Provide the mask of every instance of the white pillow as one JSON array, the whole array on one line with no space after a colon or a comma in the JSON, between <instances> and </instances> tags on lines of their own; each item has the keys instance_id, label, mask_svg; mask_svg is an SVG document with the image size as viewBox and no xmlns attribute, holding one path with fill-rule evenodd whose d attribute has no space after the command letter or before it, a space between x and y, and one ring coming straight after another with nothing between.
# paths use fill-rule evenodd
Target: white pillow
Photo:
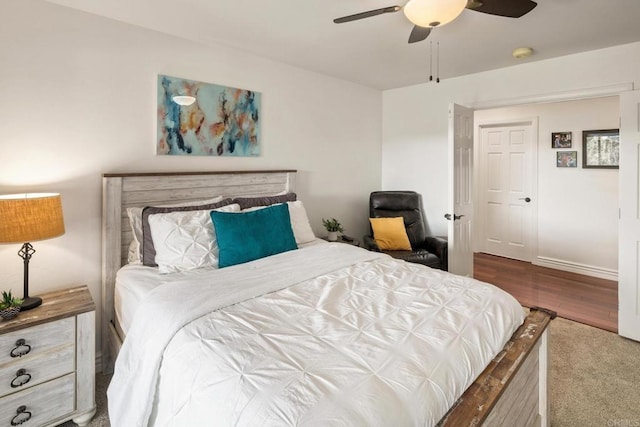
<instances>
[{"instance_id":1,"label":"white pillow","mask_svg":"<svg viewBox=\"0 0 640 427\"><path fill-rule=\"evenodd\" d=\"M217 268L219 251L213 226L210 215L211 210L200 210L196 211L174 212L149 215L148 220L156 254L155 258L160 274L191 270L207 266ZM240 212L239 204L232 204L213 210L224 212Z\"/></svg>"},{"instance_id":2,"label":"white pillow","mask_svg":"<svg viewBox=\"0 0 640 427\"><path fill-rule=\"evenodd\" d=\"M287 202L290 214L291 224L294 234L297 245L317 240L311 227L302 201L295 201L293 202Z\"/></svg>"},{"instance_id":3,"label":"white pillow","mask_svg":"<svg viewBox=\"0 0 640 427\"><path fill-rule=\"evenodd\" d=\"M139 247L138 243L134 240L132 240L128 248L128 263L131 264L141 264L141 260L139 255L138 252L138 247Z\"/></svg>"},{"instance_id":4,"label":"white pillow","mask_svg":"<svg viewBox=\"0 0 640 427\"><path fill-rule=\"evenodd\" d=\"M140 263L142 258L141 250L143 237L142 212L145 206L141 207L133 207L127 208L127 214L129 218L130 224L133 234L132 246L130 246L128 259L129 263ZM194 206L203 205L220 202L225 198L222 196L218 196L210 199L173 204L153 205L157 207L171 207Z\"/></svg>"},{"instance_id":5,"label":"white pillow","mask_svg":"<svg viewBox=\"0 0 640 427\"><path fill-rule=\"evenodd\" d=\"M303 201L295 201L293 202L287 202L290 218L291 225L297 245L310 242L316 239L309 222L306 211L302 202ZM242 212L245 212L263 209L269 206L259 206L257 207L253 207L242 210Z\"/></svg>"}]
</instances>

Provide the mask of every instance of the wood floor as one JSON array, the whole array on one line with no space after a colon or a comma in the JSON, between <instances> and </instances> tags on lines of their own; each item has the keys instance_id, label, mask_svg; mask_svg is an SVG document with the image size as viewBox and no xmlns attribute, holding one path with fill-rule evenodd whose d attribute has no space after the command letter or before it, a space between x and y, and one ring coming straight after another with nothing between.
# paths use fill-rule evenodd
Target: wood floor
<instances>
[{"instance_id":1,"label":"wood floor","mask_svg":"<svg viewBox=\"0 0 640 427\"><path fill-rule=\"evenodd\" d=\"M617 333L618 311L618 282L532 265L528 263L476 252L474 256L474 277L479 280L491 283L512 294L525 307L537 306L558 312L558 316Z\"/></svg>"}]
</instances>

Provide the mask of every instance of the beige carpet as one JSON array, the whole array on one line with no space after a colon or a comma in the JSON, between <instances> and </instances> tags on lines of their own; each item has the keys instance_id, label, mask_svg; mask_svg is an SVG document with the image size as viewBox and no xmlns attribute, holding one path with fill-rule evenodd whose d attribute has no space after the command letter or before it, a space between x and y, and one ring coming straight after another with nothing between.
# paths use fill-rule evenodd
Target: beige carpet
<instances>
[{"instance_id":1,"label":"beige carpet","mask_svg":"<svg viewBox=\"0 0 640 427\"><path fill-rule=\"evenodd\" d=\"M615 334L557 317L552 323L550 341L551 359L550 383L551 425L555 427L590 426L617 427L633 427L640 426L640 343L625 339Z\"/></svg>"},{"instance_id":2,"label":"beige carpet","mask_svg":"<svg viewBox=\"0 0 640 427\"><path fill-rule=\"evenodd\" d=\"M624 339L615 334L557 317L551 324L550 346L551 358L550 382L551 426L556 427L640 427L640 343ZM97 379L96 397L98 408L96 415L90 424L91 427L109 427L106 405L106 390L110 377L98 374ZM76 426L70 422L61 425L65 427Z\"/></svg>"}]
</instances>

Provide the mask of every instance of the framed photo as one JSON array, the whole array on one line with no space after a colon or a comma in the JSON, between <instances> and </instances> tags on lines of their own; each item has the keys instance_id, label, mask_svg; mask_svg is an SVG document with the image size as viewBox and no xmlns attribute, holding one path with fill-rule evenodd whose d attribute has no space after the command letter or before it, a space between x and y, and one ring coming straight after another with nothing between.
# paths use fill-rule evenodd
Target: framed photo
<instances>
[{"instance_id":1,"label":"framed photo","mask_svg":"<svg viewBox=\"0 0 640 427\"><path fill-rule=\"evenodd\" d=\"M572 148L572 132L553 132L551 136L552 144L552 148Z\"/></svg>"},{"instance_id":2,"label":"framed photo","mask_svg":"<svg viewBox=\"0 0 640 427\"><path fill-rule=\"evenodd\" d=\"M611 129L607 130L595 130L583 131L583 168L600 168L619 169L619 164L620 149L619 142L619 129Z\"/></svg>"},{"instance_id":3,"label":"framed photo","mask_svg":"<svg viewBox=\"0 0 640 427\"><path fill-rule=\"evenodd\" d=\"M557 167L562 167L577 168L577 151L557 151Z\"/></svg>"}]
</instances>

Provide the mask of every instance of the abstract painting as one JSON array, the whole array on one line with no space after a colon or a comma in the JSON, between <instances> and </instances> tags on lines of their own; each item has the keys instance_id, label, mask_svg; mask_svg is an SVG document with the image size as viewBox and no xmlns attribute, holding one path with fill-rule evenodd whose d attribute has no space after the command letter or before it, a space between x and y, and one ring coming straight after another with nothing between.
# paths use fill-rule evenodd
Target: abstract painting
<instances>
[{"instance_id":1,"label":"abstract painting","mask_svg":"<svg viewBox=\"0 0 640 427\"><path fill-rule=\"evenodd\" d=\"M261 152L260 139L260 107L261 95L257 92L178 78L162 75L158 75L157 100L158 107L157 122L157 154L165 155L220 156L259 156ZM190 106L176 97L190 97Z\"/></svg>"}]
</instances>

